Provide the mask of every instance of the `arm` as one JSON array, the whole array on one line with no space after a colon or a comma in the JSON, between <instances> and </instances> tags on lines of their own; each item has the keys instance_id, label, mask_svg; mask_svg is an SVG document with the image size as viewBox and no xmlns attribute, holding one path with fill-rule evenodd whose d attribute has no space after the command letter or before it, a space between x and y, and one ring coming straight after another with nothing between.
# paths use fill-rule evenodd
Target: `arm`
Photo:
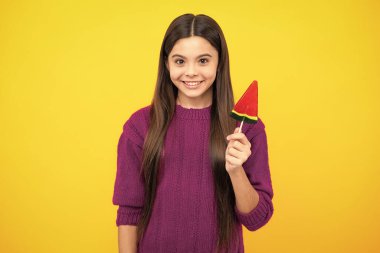
<instances>
[{"instance_id":1,"label":"arm","mask_svg":"<svg viewBox=\"0 0 380 253\"><path fill-rule=\"evenodd\" d=\"M236 199L236 205L239 211L243 213L248 213L252 211L257 205L259 201L259 196L257 192L252 186L245 172L243 167L240 167L237 171L233 173L229 173L230 177L233 187Z\"/></svg>"},{"instance_id":2,"label":"arm","mask_svg":"<svg viewBox=\"0 0 380 253\"><path fill-rule=\"evenodd\" d=\"M121 225L119 226L118 227L118 241L119 253L137 253L137 227L133 225Z\"/></svg>"},{"instance_id":3,"label":"arm","mask_svg":"<svg viewBox=\"0 0 380 253\"><path fill-rule=\"evenodd\" d=\"M122 133L119 139L117 153L117 172L114 187L113 204L119 206L117 212L116 224L118 227L118 243L119 253L138 253L137 232L137 226L141 213L144 202L144 182L140 175L141 160L142 154L142 140L135 131L130 120L125 125Z\"/></svg>"},{"instance_id":4,"label":"arm","mask_svg":"<svg viewBox=\"0 0 380 253\"><path fill-rule=\"evenodd\" d=\"M231 148L227 150L226 161L227 159L226 168L229 174L235 195L236 199L235 211L238 219L248 230L253 231L258 229L266 224L270 219L273 214L273 205L272 201L273 195L269 166L267 141L263 123L259 120L255 128L247 132L250 144L244 134L239 133L235 133L229 136L228 140L235 139L239 139L242 141L227 144ZM247 151L248 146L252 151ZM248 153L248 159L246 159Z\"/></svg>"}]
</instances>

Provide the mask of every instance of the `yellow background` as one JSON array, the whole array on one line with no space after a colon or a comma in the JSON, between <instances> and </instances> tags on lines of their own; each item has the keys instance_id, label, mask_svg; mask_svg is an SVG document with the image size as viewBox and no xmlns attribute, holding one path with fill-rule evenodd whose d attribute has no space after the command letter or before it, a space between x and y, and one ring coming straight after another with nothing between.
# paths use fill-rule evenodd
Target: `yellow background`
<instances>
[{"instance_id":1,"label":"yellow background","mask_svg":"<svg viewBox=\"0 0 380 253\"><path fill-rule=\"evenodd\" d=\"M113 186L116 172L116 146L123 124L134 111L151 102L157 73L159 50L165 32L172 19L183 13L207 14L214 18L223 29L229 49L233 87L237 100L254 78L259 81L259 115L265 123L268 137L269 155L274 191L274 216L266 226L255 232L244 229L245 252L265 253L272 252L380 252L380 247L376 240L380 232L379 136L380 54L380 1L342 1L332 0L310 1L160 1L4 1L0 2L0 160L1 171L0 196L0 252L14 253L23 252L117 252L116 206L112 205Z\"/></svg>"}]
</instances>

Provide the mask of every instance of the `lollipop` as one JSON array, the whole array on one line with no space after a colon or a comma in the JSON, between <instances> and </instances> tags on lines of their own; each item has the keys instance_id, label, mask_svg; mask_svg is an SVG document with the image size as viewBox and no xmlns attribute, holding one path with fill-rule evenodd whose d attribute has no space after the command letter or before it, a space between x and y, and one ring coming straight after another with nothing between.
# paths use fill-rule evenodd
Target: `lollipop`
<instances>
[{"instance_id":1,"label":"lollipop","mask_svg":"<svg viewBox=\"0 0 380 253\"><path fill-rule=\"evenodd\" d=\"M257 82L258 81L254 80L235 105L231 113L230 112L230 116L237 120L241 121L239 132L240 134L244 121L248 123L253 124L257 123L258 119L258 89Z\"/></svg>"}]
</instances>

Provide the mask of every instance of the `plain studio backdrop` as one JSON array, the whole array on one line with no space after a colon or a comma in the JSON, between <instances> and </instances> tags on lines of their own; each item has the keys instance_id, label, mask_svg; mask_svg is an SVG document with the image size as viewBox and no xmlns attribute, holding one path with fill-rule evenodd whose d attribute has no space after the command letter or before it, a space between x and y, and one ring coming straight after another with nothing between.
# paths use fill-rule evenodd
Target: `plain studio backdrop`
<instances>
[{"instance_id":1,"label":"plain studio backdrop","mask_svg":"<svg viewBox=\"0 0 380 253\"><path fill-rule=\"evenodd\" d=\"M246 252L262 253L347 252L379 252L378 235L380 231L379 137L380 93L380 1L299 0L235 1L7 1L0 2L0 202L0 252L14 253L25 252L84 253L117 252L116 206L111 205L116 169L116 146L124 123L134 111L150 103L156 79L160 46L167 27L174 18L185 13L206 14L214 18L222 28L229 47L232 81L236 101L255 78L259 84L259 115L265 123L268 139L269 159L274 191L274 215L267 225L253 233L244 228L244 241Z\"/></svg>"}]
</instances>

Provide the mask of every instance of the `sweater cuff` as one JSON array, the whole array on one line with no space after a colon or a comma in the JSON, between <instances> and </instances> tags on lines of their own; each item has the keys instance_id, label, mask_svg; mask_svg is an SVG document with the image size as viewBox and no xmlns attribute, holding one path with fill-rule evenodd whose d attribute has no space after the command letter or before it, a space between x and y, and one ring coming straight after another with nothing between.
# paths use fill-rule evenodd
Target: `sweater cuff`
<instances>
[{"instance_id":1,"label":"sweater cuff","mask_svg":"<svg viewBox=\"0 0 380 253\"><path fill-rule=\"evenodd\" d=\"M252 210L248 213L243 213L239 211L236 205L235 204L235 209L236 215L241 224L243 224L248 230L253 231L257 230L258 229L267 223L272 215L273 211L266 203L265 199L262 192L258 191L259 196L259 200L257 206Z\"/></svg>"},{"instance_id":2,"label":"sweater cuff","mask_svg":"<svg viewBox=\"0 0 380 253\"><path fill-rule=\"evenodd\" d=\"M122 225L137 225L142 212L142 208L135 207L125 206L120 205L117 211L117 215L116 224L117 226Z\"/></svg>"}]
</instances>

